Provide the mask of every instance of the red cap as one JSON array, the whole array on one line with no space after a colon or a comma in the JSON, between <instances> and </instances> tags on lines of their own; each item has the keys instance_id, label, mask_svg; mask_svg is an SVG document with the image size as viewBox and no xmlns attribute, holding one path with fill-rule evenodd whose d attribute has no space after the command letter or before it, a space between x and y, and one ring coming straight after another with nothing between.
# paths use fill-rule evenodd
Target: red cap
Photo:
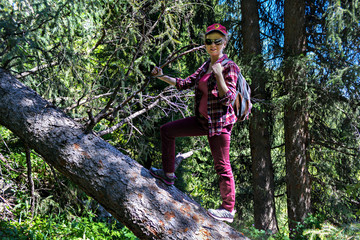
<instances>
[{"instance_id":1,"label":"red cap","mask_svg":"<svg viewBox=\"0 0 360 240\"><path fill-rule=\"evenodd\" d=\"M216 23L211 25L207 28L205 35L206 35L212 32L217 31L221 33L226 36L227 34L226 28L220 24Z\"/></svg>"}]
</instances>

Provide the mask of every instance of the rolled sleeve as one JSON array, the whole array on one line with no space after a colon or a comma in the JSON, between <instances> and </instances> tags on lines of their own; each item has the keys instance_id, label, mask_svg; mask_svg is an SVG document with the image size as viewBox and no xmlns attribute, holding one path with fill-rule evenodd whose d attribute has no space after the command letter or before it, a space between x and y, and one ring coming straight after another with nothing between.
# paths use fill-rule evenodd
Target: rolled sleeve
<instances>
[{"instance_id":1,"label":"rolled sleeve","mask_svg":"<svg viewBox=\"0 0 360 240\"><path fill-rule=\"evenodd\" d=\"M187 88L186 86L188 86L187 81L186 83L186 79L176 78L174 79L176 79L176 83L175 87L179 90L183 90Z\"/></svg>"},{"instance_id":2,"label":"rolled sleeve","mask_svg":"<svg viewBox=\"0 0 360 240\"><path fill-rule=\"evenodd\" d=\"M230 90L228 90L222 98L221 97L219 101L224 105L227 106L229 106L231 103L235 98L235 94L236 92L234 93Z\"/></svg>"},{"instance_id":3,"label":"rolled sleeve","mask_svg":"<svg viewBox=\"0 0 360 240\"><path fill-rule=\"evenodd\" d=\"M203 74L204 68L207 65L205 64L209 64L209 61L207 61L194 73L188 77L184 79L178 78L176 78L176 82L175 87L179 90L184 90L190 88L194 86L196 81L201 75L202 72Z\"/></svg>"}]
</instances>

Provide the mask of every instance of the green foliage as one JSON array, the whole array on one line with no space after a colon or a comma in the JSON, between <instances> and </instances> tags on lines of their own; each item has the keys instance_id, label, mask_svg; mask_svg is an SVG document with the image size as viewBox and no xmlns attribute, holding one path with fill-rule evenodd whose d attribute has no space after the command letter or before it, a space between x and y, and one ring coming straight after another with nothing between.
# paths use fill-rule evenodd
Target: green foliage
<instances>
[{"instance_id":1,"label":"green foliage","mask_svg":"<svg viewBox=\"0 0 360 240\"><path fill-rule=\"evenodd\" d=\"M300 239L321 240L329 239L333 240L338 239L353 239L355 240L360 239L360 232L359 224L350 224L343 226L336 226L327 222L325 222L317 217L311 215L306 218L304 222L298 224L297 231L302 232L302 234L295 239L300 240ZM252 226L241 229L245 235L251 239L257 240L261 240L265 239L270 240L287 240L294 239L289 237L286 229L281 229L277 234L272 235L263 230L256 229L252 224Z\"/></svg>"},{"instance_id":2,"label":"green foliage","mask_svg":"<svg viewBox=\"0 0 360 240\"><path fill-rule=\"evenodd\" d=\"M360 239L360 228L359 224L352 224L348 226L344 227L337 227L329 223L325 223L321 225L321 228L314 229L310 229L305 231L304 234L309 240L318 240L316 239L325 240L352 239L356 240Z\"/></svg>"},{"instance_id":3,"label":"green foliage","mask_svg":"<svg viewBox=\"0 0 360 240\"><path fill-rule=\"evenodd\" d=\"M78 217L74 216L70 220L68 214L37 216L34 219L28 218L20 222L8 221L0 220L0 238L5 240L6 239L69 239L122 239L136 240L137 238L125 227L113 220L112 222L100 221L93 220L93 216L90 212L88 216Z\"/></svg>"},{"instance_id":4,"label":"green foliage","mask_svg":"<svg viewBox=\"0 0 360 240\"><path fill-rule=\"evenodd\" d=\"M359 184L358 174L360 169L358 164L359 154L359 125L357 120L359 115L358 101L359 70L357 64L359 59L358 48L359 44L358 27L359 11L357 11L359 7L358 1L329 1L328 7L320 10L321 5L313 6L314 16L324 19L325 25L316 24L317 32L323 32L311 41L319 50L309 54L307 62L309 81L309 93L311 117L309 123L312 141L309 152L311 160L309 170L313 177L313 183L312 200L315 211L339 225L352 222L358 218L358 206L354 205L350 199L358 199L359 193L355 186Z\"/></svg>"},{"instance_id":5,"label":"green foliage","mask_svg":"<svg viewBox=\"0 0 360 240\"><path fill-rule=\"evenodd\" d=\"M217 208L221 204L220 199L220 195L218 191L218 179L216 173L214 169L213 159L211 153L210 147L208 146L206 137L199 137L195 143L201 150L196 151L190 159L186 160L185 159L186 163L181 163L184 165L179 170L180 174L179 176L183 179L185 187L185 191L189 192L194 198L198 202L205 208Z\"/></svg>"},{"instance_id":6,"label":"green foliage","mask_svg":"<svg viewBox=\"0 0 360 240\"><path fill-rule=\"evenodd\" d=\"M42 159L33 153L31 154L32 168L32 175L35 185L35 208L33 212L31 210L31 200L27 185L26 172L26 163L25 154L22 148L15 148L14 146L21 146L18 139L13 136L11 132L0 126L0 134L4 140L13 151L9 154L3 155L8 162L0 161L0 185L6 188L1 190L0 196L7 201L5 206L1 200L0 209L0 239L114 239L126 239L133 240L137 239L129 230L118 222L113 217L107 218L103 218L99 216L97 211L87 203L92 200L83 193L76 187L56 172L52 172L50 168ZM5 145L0 145L0 152L4 152ZM58 176L54 180L54 173Z\"/></svg>"}]
</instances>

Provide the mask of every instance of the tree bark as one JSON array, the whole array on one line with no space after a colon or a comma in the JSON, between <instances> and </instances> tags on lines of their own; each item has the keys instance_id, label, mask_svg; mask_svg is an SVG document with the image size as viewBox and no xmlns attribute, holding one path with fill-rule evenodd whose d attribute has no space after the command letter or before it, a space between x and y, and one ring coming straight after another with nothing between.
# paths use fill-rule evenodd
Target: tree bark
<instances>
[{"instance_id":1,"label":"tree bark","mask_svg":"<svg viewBox=\"0 0 360 240\"><path fill-rule=\"evenodd\" d=\"M0 124L6 127L23 140L50 164L76 184L86 193L97 201L118 220L129 228L135 235L141 239L247 239L243 234L236 231L228 225L213 219L207 215L207 211L196 202L173 186L169 187L152 177L149 172L134 160L123 154L105 141L92 133L85 133L85 128L47 101L43 99L35 92L4 71L0 68Z\"/></svg>"},{"instance_id":2,"label":"tree bark","mask_svg":"<svg viewBox=\"0 0 360 240\"><path fill-rule=\"evenodd\" d=\"M285 147L286 166L287 176L287 197L289 226L291 237L296 237L299 233L296 232L296 227L299 222L303 222L310 212L311 206L311 186L310 175L307 168L308 156L307 145L308 147L308 114L306 108L307 97L305 89L306 87L306 77L304 65L301 61L306 49L305 20L305 0L285 0L284 11L284 57L285 55L284 64L285 90L288 97L285 104L284 115Z\"/></svg>"},{"instance_id":3,"label":"tree bark","mask_svg":"<svg viewBox=\"0 0 360 240\"><path fill-rule=\"evenodd\" d=\"M265 100L265 104L260 104L260 108L253 108L249 129L252 163L253 184L254 198L254 223L256 228L265 230L274 233L278 232L274 193L274 176L271 155L271 114L269 106L266 102L270 100L270 95L266 88L267 79L261 54L260 29L259 23L258 4L257 0L241 0L242 18L242 25L243 47L245 61L250 64L251 70L250 69L252 95L259 99Z\"/></svg>"}]
</instances>

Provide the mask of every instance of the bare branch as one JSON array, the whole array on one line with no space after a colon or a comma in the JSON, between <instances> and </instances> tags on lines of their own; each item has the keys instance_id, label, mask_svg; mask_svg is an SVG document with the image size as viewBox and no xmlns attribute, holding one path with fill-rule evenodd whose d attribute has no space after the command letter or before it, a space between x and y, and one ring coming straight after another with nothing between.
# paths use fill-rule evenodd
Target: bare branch
<instances>
[{"instance_id":1,"label":"bare branch","mask_svg":"<svg viewBox=\"0 0 360 240\"><path fill-rule=\"evenodd\" d=\"M10 205L14 205L10 203L4 198L0 195L0 199L11 209L12 209L12 206ZM12 212L9 211L9 213L13 214L12 213ZM7 210L6 207L5 209Z\"/></svg>"},{"instance_id":2,"label":"bare branch","mask_svg":"<svg viewBox=\"0 0 360 240\"><path fill-rule=\"evenodd\" d=\"M188 151L190 152L182 153L178 153L175 158L175 172L176 170L179 166L183 160L193 155L193 151Z\"/></svg>"},{"instance_id":3,"label":"bare branch","mask_svg":"<svg viewBox=\"0 0 360 240\"><path fill-rule=\"evenodd\" d=\"M102 94L86 99L87 100L78 101L70 106L64 109L64 112L68 113L70 111L75 108L90 102L97 99L109 96L113 94L112 92L108 93Z\"/></svg>"},{"instance_id":4,"label":"bare branch","mask_svg":"<svg viewBox=\"0 0 360 240\"><path fill-rule=\"evenodd\" d=\"M12 168L9 164L9 163L5 157L0 153L0 160L5 163L5 169L15 172L20 172L17 170Z\"/></svg>"},{"instance_id":5,"label":"bare branch","mask_svg":"<svg viewBox=\"0 0 360 240\"><path fill-rule=\"evenodd\" d=\"M29 146L25 142L26 164L27 162L27 173L29 188L31 199L31 211L32 215L34 214L35 206L35 191L34 182L32 176L31 156L31 150Z\"/></svg>"},{"instance_id":6,"label":"bare branch","mask_svg":"<svg viewBox=\"0 0 360 240\"><path fill-rule=\"evenodd\" d=\"M116 130L121 127L124 123L128 122L133 119L146 112L155 107L159 102L162 96L159 94L155 101L151 104L139 111L138 111L131 115L127 117L115 125L110 128L109 128L98 133L99 136L104 136L102 135L108 134Z\"/></svg>"},{"instance_id":7,"label":"bare branch","mask_svg":"<svg viewBox=\"0 0 360 240\"><path fill-rule=\"evenodd\" d=\"M106 134L108 134L120 128L123 124L128 123L132 120L147 112L153 108L157 106L159 107L160 100L164 100L170 108L169 107L168 111L174 111L174 109L180 112L185 117L183 110L187 108L187 105L183 102L180 103L176 101L176 102L171 101L169 100L175 97L176 100L180 100L182 97L187 96L187 97L192 96L192 94L188 95L189 91L187 92L180 92L180 95L177 89L176 89L171 86L170 86L165 89L160 94L155 97L154 96L150 96L146 99L145 100L151 99L153 102L144 108L134 113L123 119L117 124L105 130L98 132L97 135L102 136ZM163 108L164 113L166 114L166 112ZM138 129L134 129L138 132L139 132ZM165 95L165 94L170 94L166 96ZM132 129L134 126L131 125Z\"/></svg>"},{"instance_id":8,"label":"bare branch","mask_svg":"<svg viewBox=\"0 0 360 240\"><path fill-rule=\"evenodd\" d=\"M107 116L111 114L115 114L119 111L137 95L145 89L149 83L151 79L152 78L148 77L144 84L143 84L139 90L135 92L128 98L120 104L119 105L119 106L115 108L113 112L108 113Z\"/></svg>"},{"instance_id":9,"label":"bare branch","mask_svg":"<svg viewBox=\"0 0 360 240\"><path fill-rule=\"evenodd\" d=\"M21 74L16 75L16 78L20 79L25 77L31 74L33 74L37 72L47 68L50 67L57 65L59 63L56 61L53 62L49 64L46 64L39 66L33 68L25 72L19 73Z\"/></svg>"},{"instance_id":10,"label":"bare branch","mask_svg":"<svg viewBox=\"0 0 360 240\"><path fill-rule=\"evenodd\" d=\"M164 68L164 67L180 58L185 55L189 53L197 51L205 48L205 45L201 45L201 46L193 48L178 55L176 57L173 57L175 54L172 54L169 60L169 57L168 59L165 63L160 66L160 68ZM192 46L193 45L189 45L189 46L187 46L183 48L182 49L186 48L190 46ZM177 54L179 51L176 52L176 53ZM171 58L172 56L173 58Z\"/></svg>"},{"instance_id":11,"label":"bare branch","mask_svg":"<svg viewBox=\"0 0 360 240\"><path fill-rule=\"evenodd\" d=\"M102 30L102 35L98 41L97 40L96 44L86 53L89 54L95 50L103 41L106 35L106 32L104 28Z\"/></svg>"},{"instance_id":12,"label":"bare branch","mask_svg":"<svg viewBox=\"0 0 360 240\"><path fill-rule=\"evenodd\" d=\"M323 141L317 140L319 141L314 141L313 143L327 148L343 154L350 156L355 157L359 156L360 152L359 149L355 148L347 147L343 144L339 142ZM344 150L352 151L356 153L350 153Z\"/></svg>"},{"instance_id":13,"label":"bare branch","mask_svg":"<svg viewBox=\"0 0 360 240\"><path fill-rule=\"evenodd\" d=\"M185 46L176 51L168 56L165 61L165 63L172 59L172 57L173 59L175 55L178 54L188 48L193 46L197 46L199 44L191 44L186 46Z\"/></svg>"}]
</instances>

